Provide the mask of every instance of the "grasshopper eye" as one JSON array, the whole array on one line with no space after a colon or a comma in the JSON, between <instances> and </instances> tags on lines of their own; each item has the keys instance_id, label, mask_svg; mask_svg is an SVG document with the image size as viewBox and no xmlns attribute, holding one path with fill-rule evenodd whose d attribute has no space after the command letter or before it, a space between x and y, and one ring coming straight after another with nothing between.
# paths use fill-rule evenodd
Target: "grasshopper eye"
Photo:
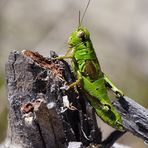
<instances>
[{"instance_id":1,"label":"grasshopper eye","mask_svg":"<svg viewBox=\"0 0 148 148\"><path fill-rule=\"evenodd\" d=\"M85 34L82 30L81 32L78 32L77 37L84 39L85 38Z\"/></svg>"}]
</instances>

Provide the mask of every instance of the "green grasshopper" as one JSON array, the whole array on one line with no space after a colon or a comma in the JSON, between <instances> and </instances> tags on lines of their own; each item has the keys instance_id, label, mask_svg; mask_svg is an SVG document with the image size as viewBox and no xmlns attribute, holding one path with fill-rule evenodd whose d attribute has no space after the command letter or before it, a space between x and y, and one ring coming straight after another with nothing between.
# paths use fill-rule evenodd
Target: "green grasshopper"
<instances>
[{"instance_id":1,"label":"green grasshopper","mask_svg":"<svg viewBox=\"0 0 148 148\"><path fill-rule=\"evenodd\" d=\"M98 60L91 41L89 31L84 27L82 27L81 23L85 13L89 4L90 0L89 1L85 10L82 18L80 22L79 20L79 25L76 31L72 32L69 38L68 43L69 47L67 52L65 56L58 57L55 59L62 59L71 58L72 60L72 68L77 79L76 81L68 86L68 89L77 85L81 88L84 93L84 95L90 103L91 105L95 110L97 115L104 121L111 126L119 130L123 131L122 121L121 117L114 107L113 106L107 92L107 88L109 88L115 93L117 97L122 97L123 95L122 91L115 87L115 86L107 76L102 71Z\"/></svg>"}]
</instances>

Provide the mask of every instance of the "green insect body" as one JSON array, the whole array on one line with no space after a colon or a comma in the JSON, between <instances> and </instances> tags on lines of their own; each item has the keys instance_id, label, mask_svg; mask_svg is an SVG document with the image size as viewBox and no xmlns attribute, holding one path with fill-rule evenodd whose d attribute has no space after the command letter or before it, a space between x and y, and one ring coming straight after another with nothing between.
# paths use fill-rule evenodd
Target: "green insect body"
<instances>
[{"instance_id":1,"label":"green insect body","mask_svg":"<svg viewBox=\"0 0 148 148\"><path fill-rule=\"evenodd\" d=\"M113 106L107 92L107 88L110 88L118 97L123 96L123 95L122 91L118 90L111 81L101 70L100 65L95 52L91 41L89 32L86 28L82 27L78 27L78 29L71 34L68 41L69 47L69 48L65 56L61 57L58 57L58 59L69 58L73 59L72 60L72 68L77 79L76 82L72 83L69 87L69 88L74 86L77 85L83 90L85 96L95 110L98 116L104 121L111 126L117 129L122 131L123 129L121 116L119 114Z\"/></svg>"}]
</instances>

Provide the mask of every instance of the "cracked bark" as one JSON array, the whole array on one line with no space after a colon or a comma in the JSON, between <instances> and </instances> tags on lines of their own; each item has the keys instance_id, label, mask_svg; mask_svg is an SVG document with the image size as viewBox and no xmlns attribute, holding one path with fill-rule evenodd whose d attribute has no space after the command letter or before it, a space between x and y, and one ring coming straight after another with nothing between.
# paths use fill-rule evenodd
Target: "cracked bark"
<instances>
[{"instance_id":1,"label":"cracked bark","mask_svg":"<svg viewBox=\"0 0 148 148\"><path fill-rule=\"evenodd\" d=\"M117 131L111 134L106 140L102 142L102 134L100 130L97 126L94 110L92 108L85 100L80 90L78 90L79 94L76 90L72 89L66 91L60 88L66 83L71 83L75 80L68 65L65 61L61 60L53 60L45 58L38 54L30 51L25 51L21 53L16 51L10 53L9 59L6 65L6 72L8 95L9 110L9 114L8 125L9 125L7 138L2 147L35 148L64 148L70 146L71 141L77 141L74 146L80 145L76 147L85 147L91 144L95 144L100 147L104 147L106 148L111 147L116 140L125 133ZM123 125L126 130L133 133L134 135L138 136L148 142L148 111L144 108L132 100L126 97L118 99L113 103L121 115L123 120ZM69 104L64 106L63 103L64 98L69 99ZM51 56L55 56L54 51ZM68 102L64 102L65 104Z\"/></svg>"}]
</instances>

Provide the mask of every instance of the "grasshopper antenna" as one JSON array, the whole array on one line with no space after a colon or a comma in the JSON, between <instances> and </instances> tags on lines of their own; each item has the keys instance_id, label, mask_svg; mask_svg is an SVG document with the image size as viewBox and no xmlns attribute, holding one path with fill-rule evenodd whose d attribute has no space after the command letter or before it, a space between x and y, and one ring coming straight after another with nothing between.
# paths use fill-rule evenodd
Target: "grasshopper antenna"
<instances>
[{"instance_id":1,"label":"grasshopper antenna","mask_svg":"<svg viewBox=\"0 0 148 148\"><path fill-rule=\"evenodd\" d=\"M81 13L79 9L79 13L78 24L78 29L80 27L81 19Z\"/></svg>"},{"instance_id":2,"label":"grasshopper antenna","mask_svg":"<svg viewBox=\"0 0 148 148\"><path fill-rule=\"evenodd\" d=\"M88 0L86 7L83 14L81 20L80 17L80 10L79 13L79 28L82 24L82 22L86 13L87 10L91 0Z\"/></svg>"}]
</instances>

